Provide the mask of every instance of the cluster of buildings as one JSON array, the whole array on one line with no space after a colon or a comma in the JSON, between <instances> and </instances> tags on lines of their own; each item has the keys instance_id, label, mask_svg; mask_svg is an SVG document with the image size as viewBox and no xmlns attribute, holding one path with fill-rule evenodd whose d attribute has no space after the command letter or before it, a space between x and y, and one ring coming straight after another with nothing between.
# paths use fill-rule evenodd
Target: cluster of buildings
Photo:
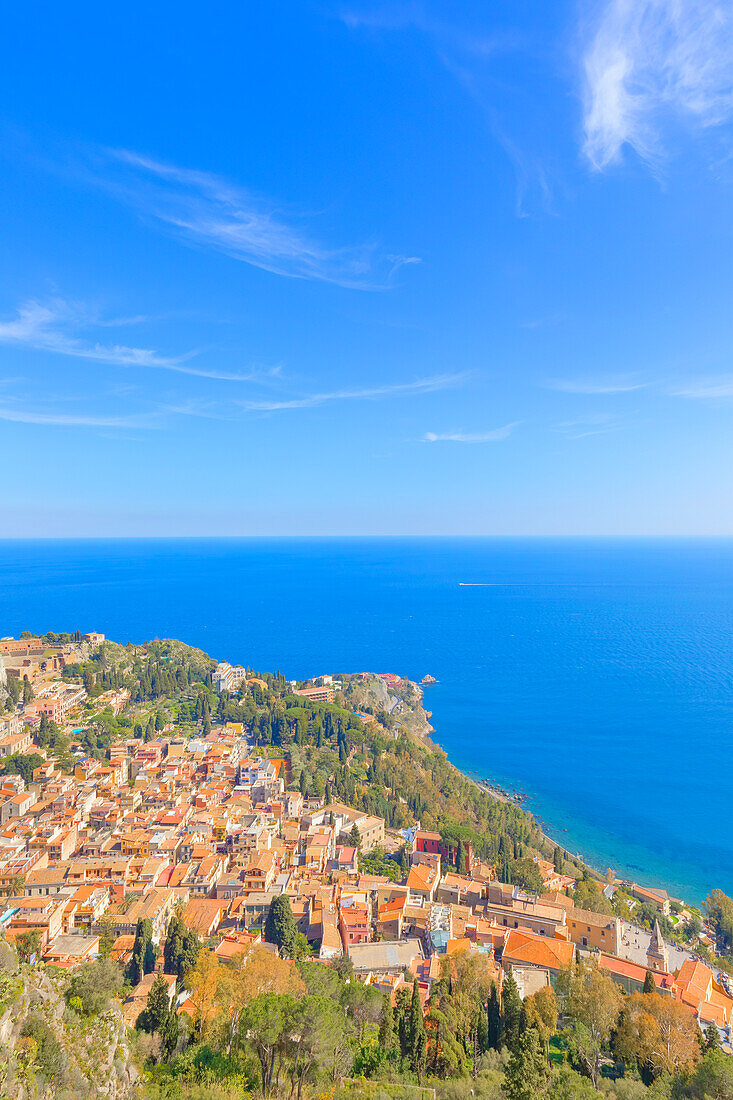
<instances>
[{"instance_id":1,"label":"cluster of buildings","mask_svg":"<svg viewBox=\"0 0 733 1100\"><path fill-rule=\"evenodd\" d=\"M629 992L642 989L649 969L660 991L688 1006L704 1027L715 1022L725 1044L731 1044L733 1001L703 963L692 959L672 973L667 947L657 925L643 964L627 957L620 919L576 908L566 891L574 881L556 872L552 864L537 858L545 892L537 896L497 881L495 871L464 846L466 874L452 871L454 854L437 834L419 828L409 831L408 868L400 883L362 870L359 856L379 846L396 848L404 838L386 831L384 820L340 803L307 799L290 787L287 759L261 758L249 745L242 725L231 723L205 736L185 739L168 730L149 742L133 738L111 744L108 762L77 755L73 775L63 773L54 760L43 759L28 784L18 775L0 777L0 928L8 940L35 931L41 958L63 967L97 956L103 934L113 941L112 955L123 965L131 957L137 920L150 919L155 941L161 944L174 911L225 959L258 942L272 899L287 894L299 930L324 962L348 955L358 979L394 994L417 977L425 1001L440 975L444 956L480 951L495 970L498 987L510 969L524 997L553 982L578 953L591 957ZM20 752L41 751L33 747L34 711L4 718L7 735ZM58 670L43 673L43 689L62 684ZM143 990L135 993L130 1011L138 1011ZM659 911L664 913L665 897L658 892ZM73 731L73 708L64 717ZM10 655L25 659L36 655L28 652ZM220 666L224 680L233 666Z\"/></svg>"}]
</instances>

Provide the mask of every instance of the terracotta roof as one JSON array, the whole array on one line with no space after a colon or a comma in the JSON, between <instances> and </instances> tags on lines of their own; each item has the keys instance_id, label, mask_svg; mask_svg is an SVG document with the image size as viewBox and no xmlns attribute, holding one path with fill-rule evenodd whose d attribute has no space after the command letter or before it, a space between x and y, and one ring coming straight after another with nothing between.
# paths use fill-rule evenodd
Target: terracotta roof
<instances>
[{"instance_id":1,"label":"terracotta roof","mask_svg":"<svg viewBox=\"0 0 733 1100\"><path fill-rule=\"evenodd\" d=\"M574 945L566 941L550 939L519 929L512 929L508 931L504 945L502 958L554 970L564 969L572 963L575 949Z\"/></svg>"}]
</instances>

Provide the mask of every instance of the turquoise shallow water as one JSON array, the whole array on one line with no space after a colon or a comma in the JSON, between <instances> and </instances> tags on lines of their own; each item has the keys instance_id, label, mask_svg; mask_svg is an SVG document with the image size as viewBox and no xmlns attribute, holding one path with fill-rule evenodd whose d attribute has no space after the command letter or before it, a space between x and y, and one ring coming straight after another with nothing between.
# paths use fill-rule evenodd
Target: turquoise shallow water
<instances>
[{"instance_id":1,"label":"turquoise shallow water","mask_svg":"<svg viewBox=\"0 0 733 1100\"><path fill-rule=\"evenodd\" d=\"M0 635L32 630L96 629L120 641L175 635L218 656L299 677L329 671L396 671L417 679L428 671L441 681L425 692L438 739L458 766L527 793L529 806L564 844L603 868L609 865L699 901L714 885L733 894L733 835L730 828L733 728L733 541L675 540L481 539L379 539L50 540L0 542Z\"/></svg>"}]
</instances>

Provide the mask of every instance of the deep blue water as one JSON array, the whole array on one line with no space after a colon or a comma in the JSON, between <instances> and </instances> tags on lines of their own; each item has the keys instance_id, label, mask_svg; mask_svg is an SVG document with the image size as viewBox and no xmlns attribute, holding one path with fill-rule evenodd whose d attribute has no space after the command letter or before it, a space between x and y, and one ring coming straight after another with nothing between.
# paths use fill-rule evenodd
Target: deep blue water
<instances>
[{"instance_id":1,"label":"deep blue water","mask_svg":"<svg viewBox=\"0 0 733 1100\"><path fill-rule=\"evenodd\" d=\"M715 885L733 894L733 833L731 826L733 715L733 542L716 540L457 539L377 539L48 540L0 542L0 636L30 630L99 630L119 642L174 635L221 658L301 677L332 671L395 671L416 679L429 671L441 682L425 692L438 740L458 766L529 794L529 806L564 844L603 869L609 865L699 901Z\"/></svg>"}]
</instances>

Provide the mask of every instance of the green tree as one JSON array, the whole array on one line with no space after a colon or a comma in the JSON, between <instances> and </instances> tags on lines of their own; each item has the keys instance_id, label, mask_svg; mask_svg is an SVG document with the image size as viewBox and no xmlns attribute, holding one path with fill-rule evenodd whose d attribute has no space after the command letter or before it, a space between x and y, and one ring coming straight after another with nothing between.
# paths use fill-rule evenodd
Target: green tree
<instances>
[{"instance_id":1,"label":"green tree","mask_svg":"<svg viewBox=\"0 0 733 1100\"><path fill-rule=\"evenodd\" d=\"M684 1084L682 1090L675 1094L675 1100L688 1097L692 1100L733 1100L733 1058L718 1050L711 1050L706 1054L689 1079Z\"/></svg>"},{"instance_id":2,"label":"green tree","mask_svg":"<svg viewBox=\"0 0 733 1100\"><path fill-rule=\"evenodd\" d=\"M240 1034L242 1044L252 1048L259 1062L261 1088L264 1098L270 1095L275 1067L276 1057L288 1016L293 1007L291 997L267 993L263 993L254 998L243 1011L240 1020Z\"/></svg>"},{"instance_id":3,"label":"green tree","mask_svg":"<svg viewBox=\"0 0 733 1100\"><path fill-rule=\"evenodd\" d=\"M502 991L501 1004L501 1027L503 1044L512 1052L518 1049L520 1034L520 1024L522 1009L522 1004L515 978L510 971L505 978Z\"/></svg>"},{"instance_id":4,"label":"green tree","mask_svg":"<svg viewBox=\"0 0 733 1100\"><path fill-rule=\"evenodd\" d=\"M16 948L20 961L26 963L30 963L33 958L37 959L40 951L41 941L41 933L36 928L17 935L15 942Z\"/></svg>"},{"instance_id":5,"label":"green tree","mask_svg":"<svg viewBox=\"0 0 733 1100\"><path fill-rule=\"evenodd\" d=\"M611 977L603 973L595 963L579 963L560 974L558 981L561 1008L569 1019L569 1023L565 1030L571 1051L587 1072L595 1088L599 1077L602 1051L607 1047L613 1030L617 1024L622 1002L621 990Z\"/></svg>"},{"instance_id":6,"label":"green tree","mask_svg":"<svg viewBox=\"0 0 733 1100\"><path fill-rule=\"evenodd\" d=\"M403 986L398 989L395 998L394 1013L396 1034L399 1040L400 1053L403 1058L408 1058L411 1053L410 1016L411 997L407 987Z\"/></svg>"},{"instance_id":7,"label":"green tree","mask_svg":"<svg viewBox=\"0 0 733 1100\"><path fill-rule=\"evenodd\" d=\"M271 901L265 925L265 940L278 946L281 957L286 958L292 957L295 950L297 930L289 898L285 895L279 895Z\"/></svg>"},{"instance_id":8,"label":"green tree","mask_svg":"<svg viewBox=\"0 0 733 1100\"><path fill-rule=\"evenodd\" d=\"M170 1009L170 1003L167 984L162 973L157 973L154 979L147 998L146 1007L138 1016L135 1024L136 1030L143 1030L149 1033L160 1032L167 1019Z\"/></svg>"},{"instance_id":9,"label":"green tree","mask_svg":"<svg viewBox=\"0 0 733 1100\"><path fill-rule=\"evenodd\" d=\"M414 979L410 1009L409 1025L410 1059L411 1068L416 1072L420 1082L424 1072L427 1056L427 1038L418 981Z\"/></svg>"},{"instance_id":10,"label":"green tree","mask_svg":"<svg viewBox=\"0 0 733 1100\"><path fill-rule=\"evenodd\" d=\"M487 1039L488 1048L499 1050L501 1039L501 1014L496 984L492 982L487 1008L487 1022L488 1026Z\"/></svg>"},{"instance_id":11,"label":"green tree","mask_svg":"<svg viewBox=\"0 0 733 1100\"><path fill-rule=\"evenodd\" d=\"M516 1048L512 1053L506 1073L505 1092L508 1100L535 1100L546 1095L550 1077L549 1068L538 1031L534 1027L528 1026L521 1037Z\"/></svg>"},{"instance_id":12,"label":"green tree","mask_svg":"<svg viewBox=\"0 0 733 1100\"><path fill-rule=\"evenodd\" d=\"M178 1018L174 1007L170 1001L167 982L162 973L158 973L155 977L147 998L146 1007L139 1015L135 1023L135 1028L153 1034L157 1033L161 1040L161 1048L164 1058L168 1059L175 1049L178 1038Z\"/></svg>"},{"instance_id":13,"label":"green tree","mask_svg":"<svg viewBox=\"0 0 733 1100\"><path fill-rule=\"evenodd\" d=\"M600 885L595 879L587 878L578 881L573 892L573 898L575 907L598 913L611 915L613 911L612 903L603 893Z\"/></svg>"},{"instance_id":14,"label":"green tree","mask_svg":"<svg viewBox=\"0 0 733 1100\"><path fill-rule=\"evenodd\" d=\"M545 888L542 876L537 865L531 858L519 858L509 861L509 874L511 883L515 884L532 893L541 894Z\"/></svg>"},{"instance_id":15,"label":"green tree","mask_svg":"<svg viewBox=\"0 0 733 1100\"><path fill-rule=\"evenodd\" d=\"M116 933L116 927L113 922L104 919L99 923L100 933L99 953L101 959L106 959L110 958L117 936Z\"/></svg>"},{"instance_id":16,"label":"green tree","mask_svg":"<svg viewBox=\"0 0 733 1100\"><path fill-rule=\"evenodd\" d=\"M395 1026L394 1012L390 992L384 992L383 999L382 1017L380 1022L379 1037L379 1042L380 1046L388 1055L395 1050L397 1040Z\"/></svg>"},{"instance_id":17,"label":"green tree","mask_svg":"<svg viewBox=\"0 0 733 1100\"><path fill-rule=\"evenodd\" d=\"M349 834L349 839L350 845L358 850L361 848L361 838L359 830L356 824L354 822Z\"/></svg>"},{"instance_id":18,"label":"green tree","mask_svg":"<svg viewBox=\"0 0 733 1100\"><path fill-rule=\"evenodd\" d=\"M169 920L163 948L164 966L165 973L178 974L180 958L187 930L181 916L180 912L177 908Z\"/></svg>"},{"instance_id":19,"label":"green tree","mask_svg":"<svg viewBox=\"0 0 733 1100\"><path fill-rule=\"evenodd\" d=\"M715 933L717 948L721 954L727 954L733 952L733 900L717 888L705 900L704 907L709 920Z\"/></svg>"},{"instance_id":20,"label":"green tree","mask_svg":"<svg viewBox=\"0 0 733 1100\"><path fill-rule=\"evenodd\" d=\"M706 1029L704 1034L705 1038L705 1051L720 1050L722 1046L718 1029L714 1023L710 1023Z\"/></svg>"},{"instance_id":21,"label":"green tree","mask_svg":"<svg viewBox=\"0 0 733 1100\"><path fill-rule=\"evenodd\" d=\"M152 922L147 919L139 919L137 923L132 955L128 968L127 975L132 985L137 985L145 974L150 972L154 969L156 953L152 938Z\"/></svg>"},{"instance_id":22,"label":"green tree","mask_svg":"<svg viewBox=\"0 0 733 1100\"><path fill-rule=\"evenodd\" d=\"M656 993L656 985L652 971L647 968L643 986L643 994L651 994Z\"/></svg>"},{"instance_id":23,"label":"green tree","mask_svg":"<svg viewBox=\"0 0 733 1100\"><path fill-rule=\"evenodd\" d=\"M598 1100L599 1094L588 1079L576 1072L568 1065L562 1065L551 1082L550 1090L547 1094L548 1100ZM637 1085L640 1092L626 1093L614 1093L621 1100L622 1095L625 1100L640 1100L640 1094L646 1094L646 1089L638 1082L630 1080L629 1084L632 1088ZM653 1100L662 1100L662 1096L658 1095Z\"/></svg>"}]
</instances>

